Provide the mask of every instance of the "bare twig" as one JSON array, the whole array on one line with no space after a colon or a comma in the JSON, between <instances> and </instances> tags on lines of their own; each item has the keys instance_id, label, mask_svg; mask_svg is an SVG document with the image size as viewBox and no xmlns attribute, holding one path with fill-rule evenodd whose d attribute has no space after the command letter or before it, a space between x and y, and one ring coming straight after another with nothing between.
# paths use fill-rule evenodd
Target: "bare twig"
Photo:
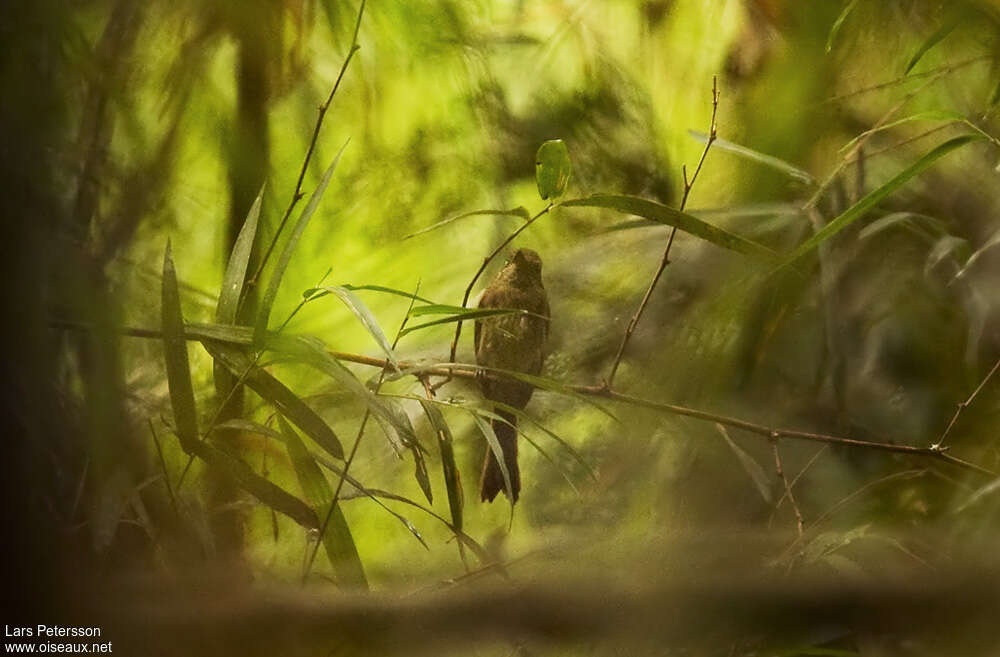
<instances>
[{"instance_id":1,"label":"bare twig","mask_svg":"<svg viewBox=\"0 0 1000 657\"><path fill-rule=\"evenodd\" d=\"M797 532L800 537L803 533L804 523L802 514L793 494L791 486L785 475L779 451L779 441L776 439L772 441L772 449L774 458L776 474L783 483L784 493L778 504L786 497L791 505L795 515ZM774 509L777 510L777 503Z\"/></svg>"},{"instance_id":2,"label":"bare twig","mask_svg":"<svg viewBox=\"0 0 1000 657\"><path fill-rule=\"evenodd\" d=\"M975 399L988 382L1000 368L1000 360L998 360L966 400L958 403L955 412L941 436L934 446L939 449L944 449L944 443L964 409L970 405Z\"/></svg>"},{"instance_id":3,"label":"bare twig","mask_svg":"<svg viewBox=\"0 0 1000 657\"><path fill-rule=\"evenodd\" d=\"M649 285L643 298L628 324L603 387L608 390L612 388L614 379L625 352L627 346L636 328L657 284L669 262L669 256L678 228L672 227L658 267ZM685 209L692 187L696 181L712 145L717 138L717 115L719 96L717 78L713 75L712 102L712 111L709 135L694 173L689 180L686 165L681 167L684 183L684 188L681 201L678 208L681 212Z\"/></svg>"},{"instance_id":4,"label":"bare twig","mask_svg":"<svg viewBox=\"0 0 1000 657\"><path fill-rule=\"evenodd\" d=\"M324 119L342 80L349 64L360 47L358 43L358 37L361 21L365 8L366 0L361 1L351 45L334 84L325 102L318 107L318 115L307 151L302 163L293 194L283 214L276 231L266 251L253 275L247 282L248 288L256 285L257 281L274 249L280 235L296 205L304 196L302 189L304 178L316 146L318 138Z\"/></svg>"},{"instance_id":5,"label":"bare twig","mask_svg":"<svg viewBox=\"0 0 1000 657\"><path fill-rule=\"evenodd\" d=\"M975 63L992 60L994 55L981 55L948 65L917 73L911 73L882 83L860 88L837 96L829 97L818 104L827 104L836 103L853 98L860 95L900 85L917 79L950 73Z\"/></svg>"}]
</instances>

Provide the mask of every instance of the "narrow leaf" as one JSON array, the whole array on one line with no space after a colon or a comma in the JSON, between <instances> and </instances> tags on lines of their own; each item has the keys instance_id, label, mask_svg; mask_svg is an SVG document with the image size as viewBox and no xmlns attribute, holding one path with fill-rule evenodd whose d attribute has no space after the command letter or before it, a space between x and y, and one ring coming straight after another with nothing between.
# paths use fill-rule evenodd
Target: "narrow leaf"
<instances>
[{"instance_id":1,"label":"narrow leaf","mask_svg":"<svg viewBox=\"0 0 1000 657\"><path fill-rule=\"evenodd\" d=\"M980 135L962 135L940 144L885 184L871 192L825 226L793 251L780 266L779 269L792 264L811 251L853 223L915 176L928 168L946 154L971 142L982 140Z\"/></svg>"},{"instance_id":2,"label":"narrow leaf","mask_svg":"<svg viewBox=\"0 0 1000 657\"><path fill-rule=\"evenodd\" d=\"M889 129L907 123L915 121L936 121L940 120L951 121L966 121L965 117L959 113L953 111L943 110L929 110L914 114L860 133L839 149L839 152L843 152L849 149L860 140L872 134Z\"/></svg>"},{"instance_id":3,"label":"narrow leaf","mask_svg":"<svg viewBox=\"0 0 1000 657\"><path fill-rule=\"evenodd\" d=\"M762 467L744 450L737 445L731 438L726 428L720 424L715 425L725 440L737 457L744 469L750 477L756 488L766 503L772 503L772 496L770 482Z\"/></svg>"},{"instance_id":4,"label":"narrow leaf","mask_svg":"<svg viewBox=\"0 0 1000 657\"><path fill-rule=\"evenodd\" d=\"M437 325L462 321L468 321L485 317L515 314L531 314L524 310L520 309L484 308L477 308L475 309L463 309L460 313L403 329L400 333L400 337L404 336L415 331Z\"/></svg>"},{"instance_id":5,"label":"narrow leaf","mask_svg":"<svg viewBox=\"0 0 1000 657\"><path fill-rule=\"evenodd\" d=\"M430 300L405 291L378 285L358 285L344 284L339 287L352 291L360 291L365 290L376 291L404 297L430 304L435 303ZM320 288L309 288L303 292L303 298L311 298L313 295L322 296L329 294Z\"/></svg>"},{"instance_id":6,"label":"narrow leaf","mask_svg":"<svg viewBox=\"0 0 1000 657\"><path fill-rule=\"evenodd\" d=\"M445 481L448 498L452 524L458 532L463 528L463 519L464 499L460 476L454 454L452 433L440 410L427 400L421 400L421 404L437 438L440 451L443 474Z\"/></svg>"},{"instance_id":7,"label":"narrow leaf","mask_svg":"<svg viewBox=\"0 0 1000 657\"><path fill-rule=\"evenodd\" d=\"M505 490L509 500L513 500L512 487L510 476L500 444L490 422L483 419L479 414L473 413L472 417L486 440L489 448L499 465L503 477Z\"/></svg>"},{"instance_id":8,"label":"narrow leaf","mask_svg":"<svg viewBox=\"0 0 1000 657\"><path fill-rule=\"evenodd\" d=\"M927 52L944 39L957 27L961 20L959 16L942 25L922 42L920 46L910 59L905 70L904 75L908 75L919 62Z\"/></svg>"},{"instance_id":9,"label":"narrow leaf","mask_svg":"<svg viewBox=\"0 0 1000 657\"><path fill-rule=\"evenodd\" d=\"M321 289L339 298L358 319L386 355L389 361L398 369L398 364L393 349L373 314L361 300L349 290L341 286L325 286Z\"/></svg>"},{"instance_id":10,"label":"narrow leaf","mask_svg":"<svg viewBox=\"0 0 1000 657\"><path fill-rule=\"evenodd\" d=\"M794 179L807 185L814 185L815 181L812 175L802 169L791 164L781 159L717 137L713 144L713 148L729 152L759 164L779 171ZM703 143L707 143L708 135L697 131L689 130L690 136Z\"/></svg>"},{"instance_id":11,"label":"narrow leaf","mask_svg":"<svg viewBox=\"0 0 1000 657\"><path fill-rule=\"evenodd\" d=\"M487 209L483 210L476 210L445 219L432 225L405 236L401 239L405 240L430 232L449 224L455 221L474 216L515 216L523 218L526 221L530 219L530 215L526 208L520 206L516 208L508 210Z\"/></svg>"},{"instance_id":12,"label":"narrow leaf","mask_svg":"<svg viewBox=\"0 0 1000 657\"><path fill-rule=\"evenodd\" d=\"M258 224L264 190L263 186L251 207L234 245L227 267L220 292L215 321L220 324L234 324L240 299L244 286L247 269L253 246Z\"/></svg>"},{"instance_id":13,"label":"narrow leaf","mask_svg":"<svg viewBox=\"0 0 1000 657\"><path fill-rule=\"evenodd\" d=\"M825 49L827 53L831 52L835 39L846 19L853 10L857 4L859 0L851 0L843 9L834 22L829 33Z\"/></svg>"},{"instance_id":14,"label":"narrow leaf","mask_svg":"<svg viewBox=\"0 0 1000 657\"><path fill-rule=\"evenodd\" d=\"M324 174L319 185L313 193L308 203L301 213L276 265L261 303L255 327L254 338L255 342L261 341L266 333L272 308L283 276L289 264L293 253L310 219L315 212L345 149L348 142L346 142Z\"/></svg>"},{"instance_id":15,"label":"narrow leaf","mask_svg":"<svg viewBox=\"0 0 1000 657\"><path fill-rule=\"evenodd\" d=\"M343 459L344 452L341 443L333 431L322 418L290 390L274 377L264 370L254 365L252 360L245 354L232 346L206 340L203 345L213 358L238 377L249 371L245 379L247 385L297 426L322 448L336 458Z\"/></svg>"},{"instance_id":16,"label":"narrow leaf","mask_svg":"<svg viewBox=\"0 0 1000 657\"><path fill-rule=\"evenodd\" d=\"M588 198L578 199L562 202L561 206L598 207L611 209L626 214L631 214L671 226L724 248L746 254L771 259L777 255L769 248L725 230L711 225L691 215L652 201L632 196L602 195L595 195Z\"/></svg>"},{"instance_id":17,"label":"narrow leaf","mask_svg":"<svg viewBox=\"0 0 1000 657\"><path fill-rule=\"evenodd\" d=\"M227 429L256 434L266 437L272 438L284 442L285 438L281 433L267 426L251 421L243 419L232 419L216 424L216 429Z\"/></svg>"},{"instance_id":18,"label":"narrow leaf","mask_svg":"<svg viewBox=\"0 0 1000 657\"><path fill-rule=\"evenodd\" d=\"M356 544L339 504L332 511L329 524L324 535L320 537L332 567L336 582L343 587L367 589L368 585ZM297 434L280 414L278 419L285 441L287 450L301 488L320 519L326 518L333 500L334 493L328 481Z\"/></svg>"},{"instance_id":19,"label":"narrow leaf","mask_svg":"<svg viewBox=\"0 0 1000 657\"><path fill-rule=\"evenodd\" d=\"M197 422L197 413L191 378L183 318L176 275L171 253L171 247L168 239L164 257L161 296L161 309L162 333L168 384L177 435L184 451L191 454L199 442Z\"/></svg>"}]
</instances>

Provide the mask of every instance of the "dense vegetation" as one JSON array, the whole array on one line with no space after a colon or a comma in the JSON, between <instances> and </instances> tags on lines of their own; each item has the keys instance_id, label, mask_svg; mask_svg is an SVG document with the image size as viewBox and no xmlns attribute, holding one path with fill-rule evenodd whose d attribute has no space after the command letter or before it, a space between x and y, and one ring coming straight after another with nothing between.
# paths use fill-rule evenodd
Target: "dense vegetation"
<instances>
[{"instance_id":1,"label":"dense vegetation","mask_svg":"<svg viewBox=\"0 0 1000 657\"><path fill-rule=\"evenodd\" d=\"M457 654L882 655L995 654L998 571L1000 352L1000 186L1000 6L990 0L947 3L628 0L617 2L136 2L44 0L0 9L4 196L8 438L9 605L12 624L100 625L123 654ZM519 246L539 252L551 311L545 364L539 377L476 369L472 322L512 311L477 311L477 296ZM523 487L517 504L479 502L478 481L499 411L518 420ZM482 377L516 378L537 388L524 411L483 401Z\"/></svg>"}]
</instances>

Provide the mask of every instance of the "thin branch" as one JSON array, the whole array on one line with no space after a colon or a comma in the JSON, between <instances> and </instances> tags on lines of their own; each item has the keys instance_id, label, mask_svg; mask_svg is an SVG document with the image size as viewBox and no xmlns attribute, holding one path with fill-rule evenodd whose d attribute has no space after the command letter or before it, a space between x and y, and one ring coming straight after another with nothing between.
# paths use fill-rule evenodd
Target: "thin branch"
<instances>
[{"instance_id":1,"label":"thin branch","mask_svg":"<svg viewBox=\"0 0 1000 657\"><path fill-rule=\"evenodd\" d=\"M604 382L604 388L610 390L629 341L636 328L657 284L669 262L669 256L677 231L676 225L671 230L658 267L650 283L642 300L628 324L607 377ZM712 102L712 111L709 135L694 173L689 180L686 165L682 167L684 186L682 198L678 208L681 212L685 209L690 193L697 179L712 145L717 138L717 116L719 97L717 78L713 75Z\"/></svg>"},{"instance_id":2,"label":"thin branch","mask_svg":"<svg viewBox=\"0 0 1000 657\"><path fill-rule=\"evenodd\" d=\"M787 497L793 509L796 520L796 527L798 535L802 536L804 528L804 522L802 514L793 494L791 486L785 475L779 451L779 444L778 440L772 440L772 447L776 473L783 484L784 490L784 494L779 503L786 497ZM774 509L777 510L777 503Z\"/></svg>"},{"instance_id":3,"label":"thin branch","mask_svg":"<svg viewBox=\"0 0 1000 657\"><path fill-rule=\"evenodd\" d=\"M920 447L884 442L872 442L831 435L772 427L708 411L631 396L608 389L605 385L580 385L564 384L563 389L575 394L605 399L648 409L717 423L736 428L770 439L786 438L846 447L904 454L941 461L991 477L998 476L992 470L951 455L935 446ZM418 378L430 376L448 376L475 381L478 372L484 372L480 376L507 378L503 373L485 370L477 365L453 362L424 366L411 362L399 361L399 369L407 375ZM369 356L330 350L329 354L339 360L385 369L394 369L389 360ZM118 328L119 334L144 338L162 338L161 330L126 328ZM185 338L194 341L219 339L196 326L186 325ZM89 324L60 321L49 323L54 326L79 330L89 330ZM253 338L248 335L246 344L251 344Z\"/></svg>"},{"instance_id":4,"label":"thin branch","mask_svg":"<svg viewBox=\"0 0 1000 657\"><path fill-rule=\"evenodd\" d=\"M943 448L944 442L963 411L967 407L973 402L980 392L988 382L1000 368L1000 361L999 359L967 399L958 403L955 412L943 433L935 445L939 449Z\"/></svg>"},{"instance_id":5,"label":"thin branch","mask_svg":"<svg viewBox=\"0 0 1000 657\"><path fill-rule=\"evenodd\" d=\"M549 212L554 205L550 202L546 207L529 219L509 236L487 256L469 283L464 293L462 304L462 308L466 308L473 288L478 280L492 261L522 232L538 219ZM456 324L455 334L450 348L449 361L454 363L463 323L459 320ZM449 374L446 379L432 387L435 391L451 379Z\"/></svg>"},{"instance_id":6,"label":"thin branch","mask_svg":"<svg viewBox=\"0 0 1000 657\"><path fill-rule=\"evenodd\" d=\"M296 205L304 196L302 187L307 170L316 146L319 134L326 114L340 85L349 64L360 47L358 43L358 37L361 21L365 8L366 0L361 1L351 45L332 88L324 103L318 107L318 115L307 151L302 163L293 194L283 214L276 231L265 253L252 276L247 283L248 288L256 285L257 281L270 257L285 226Z\"/></svg>"},{"instance_id":7,"label":"thin branch","mask_svg":"<svg viewBox=\"0 0 1000 657\"><path fill-rule=\"evenodd\" d=\"M837 103L864 94L900 85L921 78L950 73L975 63L992 60L994 55L981 55L952 64L917 73L912 73L881 83L861 88L839 95L830 97L821 101L818 105Z\"/></svg>"}]
</instances>

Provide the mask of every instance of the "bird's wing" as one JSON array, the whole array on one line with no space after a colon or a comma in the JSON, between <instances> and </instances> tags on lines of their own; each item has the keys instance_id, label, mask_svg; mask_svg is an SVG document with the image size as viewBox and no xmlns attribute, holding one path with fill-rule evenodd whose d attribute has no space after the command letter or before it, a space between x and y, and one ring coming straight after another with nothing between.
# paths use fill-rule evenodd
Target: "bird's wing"
<instances>
[{"instance_id":1,"label":"bird's wing","mask_svg":"<svg viewBox=\"0 0 1000 657\"><path fill-rule=\"evenodd\" d=\"M487 288L481 296L478 308L490 308L495 307L495 301L490 288ZM474 324L474 346L477 358L480 350L481 328L481 320L476 320Z\"/></svg>"}]
</instances>

